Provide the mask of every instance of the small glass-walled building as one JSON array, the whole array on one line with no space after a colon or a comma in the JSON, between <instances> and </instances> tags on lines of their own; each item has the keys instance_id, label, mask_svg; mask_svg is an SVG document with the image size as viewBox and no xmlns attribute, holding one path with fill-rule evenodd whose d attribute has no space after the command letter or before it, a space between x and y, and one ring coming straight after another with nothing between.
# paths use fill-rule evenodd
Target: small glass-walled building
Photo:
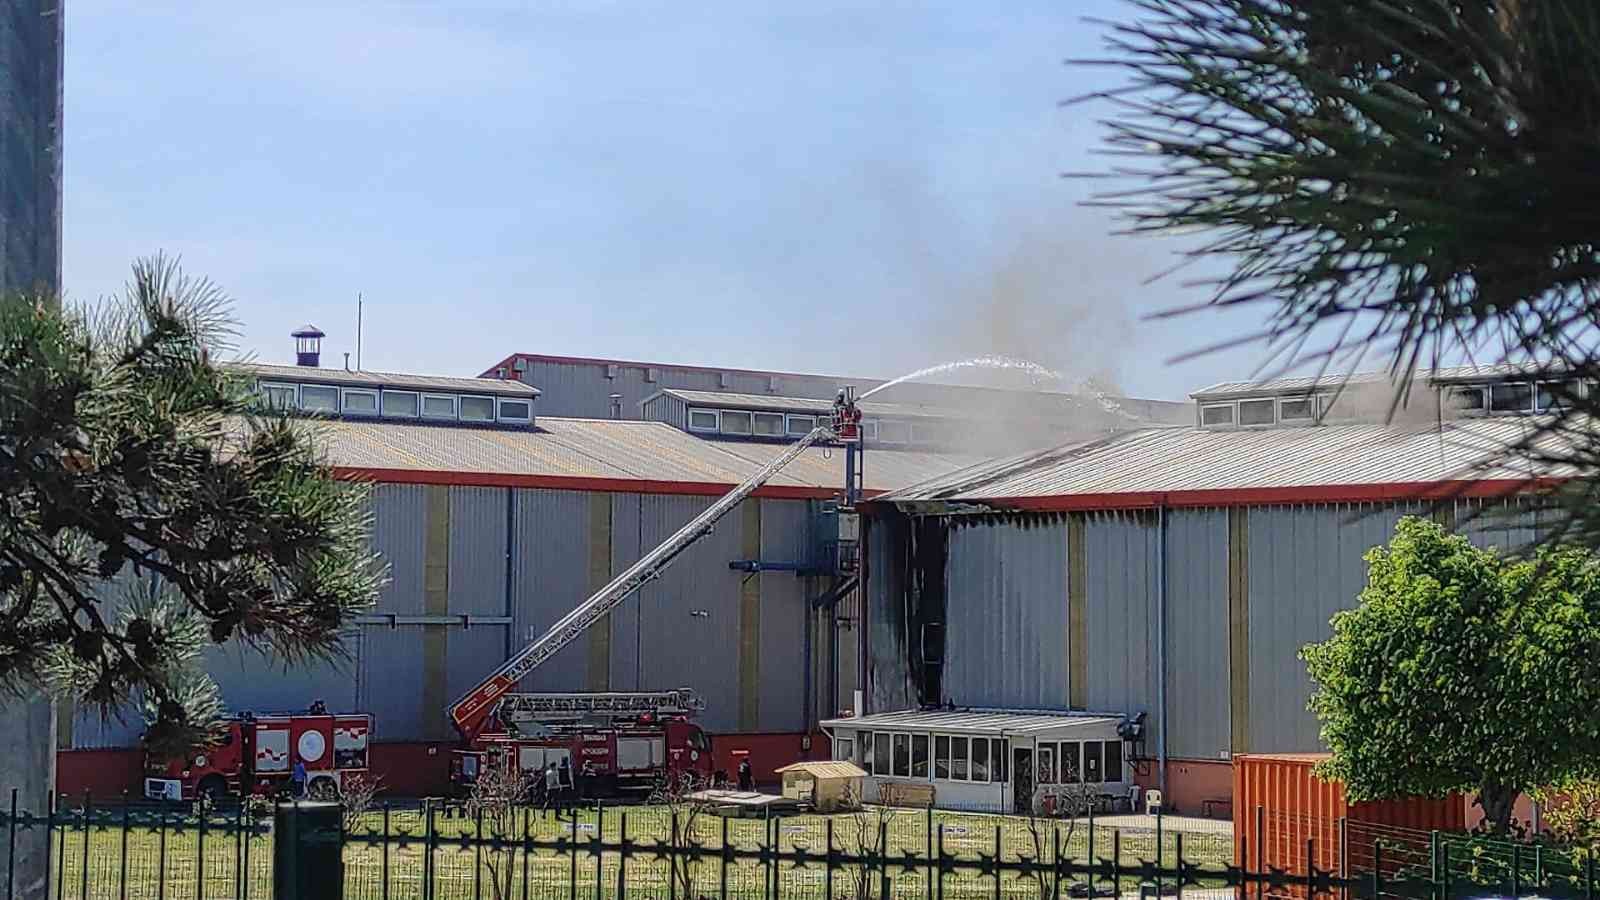
<instances>
[{"instance_id":1,"label":"small glass-walled building","mask_svg":"<svg viewBox=\"0 0 1600 900\"><path fill-rule=\"evenodd\" d=\"M822 721L821 726L831 739L835 759L853 762L867 773L863 791L869 803L881 800L886 785L927 785L932 787L933 805L939 808L1006 813L1044 810L1065 790L1095 799L1098 807L1114 809L1129 805L1134 791L1130 759L1118 730L1125 718L1114 713L972 710L901 711Z\"/></svg>"}]
</instances>

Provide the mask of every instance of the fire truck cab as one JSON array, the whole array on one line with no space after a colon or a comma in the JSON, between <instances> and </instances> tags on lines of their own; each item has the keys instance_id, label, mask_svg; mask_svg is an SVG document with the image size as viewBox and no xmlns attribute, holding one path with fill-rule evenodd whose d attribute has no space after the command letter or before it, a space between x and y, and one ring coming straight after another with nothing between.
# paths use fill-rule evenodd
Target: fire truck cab
<instances>
[{"instance_id":1,"label":"fire truck cab","mask_svg":"<svg viewBox=\"0 0 1600 900\"><path fill-rule=\"evenodd\" d=\"M181 801L201 798L274 793L290 789L296 761L306 768L306 795L320 799L338 798L345 780L369 769L368 750L373 720L369 714L329 714L318 705L312 713L242 714L227 720L221 739L215 744L179 759L157 758L147 752L144 794L147 799Z\"/></svg>"}]
</instances>

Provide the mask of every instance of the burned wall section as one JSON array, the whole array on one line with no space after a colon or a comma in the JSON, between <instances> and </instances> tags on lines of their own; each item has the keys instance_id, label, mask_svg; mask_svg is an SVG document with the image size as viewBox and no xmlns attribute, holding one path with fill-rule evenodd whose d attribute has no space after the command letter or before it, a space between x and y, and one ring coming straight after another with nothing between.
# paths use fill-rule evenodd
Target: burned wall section
<instances>
[{"instance_id":1,"label":"burned wall section","mask_svg":"<svg viewBox=\"0 0 1600 900\"><path fill-rule=\"evenodd\" d=\"M867 533L868 572L866 593L869 601L867 659L869 710L876 711L907 709L942 701L942 673L945 656L946 569L950 521L940 517L910 517L891 509L875 511Z\"/></svg>"}]
</instances>

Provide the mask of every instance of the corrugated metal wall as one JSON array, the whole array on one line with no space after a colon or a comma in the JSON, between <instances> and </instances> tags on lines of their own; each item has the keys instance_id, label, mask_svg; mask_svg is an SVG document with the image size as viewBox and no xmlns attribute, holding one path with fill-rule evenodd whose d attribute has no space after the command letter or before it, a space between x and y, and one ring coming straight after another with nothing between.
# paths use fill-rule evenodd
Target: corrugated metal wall
<instances>
[{"instance_id":1,"label":"corrugated metal wall","mask_svg":"<svg viewBox=\"0 0 1600 900\"><path fill-rule=\"evenodd\" d=\"M475 616L512 619L510 623L359 625L346 662L293 670L230 646L212 650L207 664L233 709L302 708L318 697L337 708L372 711L381 741L449 740L452 735L443 709L502 661L639 556L639 546L652 547L705 508L711 498L489 488L382 485L375 487L375 546L390 565L392 580L375 607L376 614ZM709 701L703 724L713 731L803 729L803 649L806 600L815 585L790 573L765 573L741 591L745 576L727 563L752 554L780 562L803 559L808 548L809 510L806 501L761 500L730 515L709 535L614 614L601 648L610 659L609 672L590 672L594 642L577 641L528 679L524 690L585 690L607 680L613 689L691 686ZM73 718L72 747L133 746L142 728L132 711L119 723L83 711ZM430 545L430 519L448 518L442 546ZM746 530L759 528L760 548L748 546ZM752 639L741 664L741 633ZM754 711L753 721L741 722L741 710Z\"/></svg>"},{"instance_id":2,"label":"corrugated metal wall","mask_svg":"<svg viewBox=\"0 0 1600 900\"><path fill-rule=\"evenodd\" d=\"M950 535L947 567L944 696L959 705L1011 707L1065 707L1068 703L1068 663L1067 530L1065 521L1019 520L956 528Z\"/></svg>"},{"instance_id":3,"label":"corrugated metal wall","mask_svg":"<svg viewBox=\"0 0 1600 900\"><path fill-rule=\"evenodd\" d=\"M1085 707L1094 711L1150 712L1148 731L1151 749L1159 738L1156 705L1158 609L1156 553L1159 541L1154 514L1107 513L1086 515L1085 538L1087 589L1087 648L1089 653Z\"/></svg>"},{"instance_id":4,"label":"corrugated metal wall","mask_svg":"<svg viewBox=\"0 0 1600 900\"><path fill-rule=\"evenodd\" d=\"M1312 686L1297 652L1304 644L1328 637L1332 613L1354 606L1366 579L1365 551L1388 540L1406 508L1352 504L1254 508L1249 511L1249 643L1250 750L1254 752L1307 752L1321 749L1315 717L1306 709Z\"/></svg>"},{"instance_id":5,"label":"corrugated metal wall","mask_svg":"<svg viewBox=\"0 0 1600 900\"><path fill-rule=\"evenodd\" d=\"M1229 713L1228 524L1226 510L1174 510L1167 513L1167 688L1168 756L1176 758L1227 759L1230 748Z\"/></svg>"}]
</instances>

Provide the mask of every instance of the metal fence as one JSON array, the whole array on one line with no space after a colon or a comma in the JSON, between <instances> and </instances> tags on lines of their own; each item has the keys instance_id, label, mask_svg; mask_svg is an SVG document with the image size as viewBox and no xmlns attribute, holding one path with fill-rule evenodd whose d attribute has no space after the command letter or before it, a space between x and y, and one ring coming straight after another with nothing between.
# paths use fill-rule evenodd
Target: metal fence
<instances>
[{"instance_id":1,"label":"metal fence","mask_svg":"<svg viewBox=\"0 0 1600 900\"><path fill-rule=\"evenodd\" d=\"M1235 858L1232 833L1196 833L1158 816L1145 827L1112 827L1096 822L870 808L859 813L729 819L683 804L568 810L559 814L523 807L472 807L456 803L428 802L348 813L321 838L339 843L328 870L312 873L353 900L528 900L617 897L690 898L1034 898L1177 895L1189 898L1436 898L1500 896L1596 897L1594 861L1586 855L1458 836L1337 823L1337 856L1309 841L1303 852L1263 866ZM17 900L16 847L27 840L49 840L47 895L55 900L243 900L275 897L274 845L294 808L276 810L277 823L245 806L205 810L124 803L107 806L81 797L38 812L0 811L0 827L9 843L4 900Z\"/></svg>"}]
</instances>

